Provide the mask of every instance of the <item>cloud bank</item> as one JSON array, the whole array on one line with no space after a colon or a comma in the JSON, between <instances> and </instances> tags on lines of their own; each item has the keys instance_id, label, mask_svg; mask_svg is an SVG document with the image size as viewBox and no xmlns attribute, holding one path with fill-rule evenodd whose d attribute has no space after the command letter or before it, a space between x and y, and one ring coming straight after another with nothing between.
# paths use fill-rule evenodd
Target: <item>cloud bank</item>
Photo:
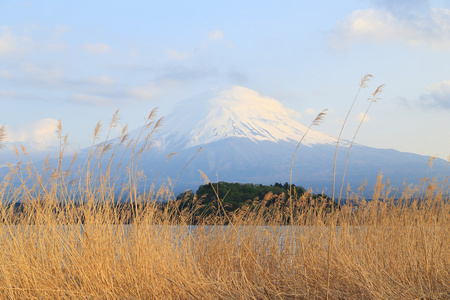
<instances>
[{"instance_id":1,"label":"cloud bank","mask_svg":"<svg viewBox=\"0 0 450 300\"><path fill-rule=\"evenodd\" d=\"M410 46L424 46L436 50L450 50L450 9L438 8L430 7L427 1L413 0L415 1L400 1L373 1L376 5L374 9L354 10L343 22L338 22L332 33L328 44L333 48L338 49L346 49L359 42L381 43L388 42L398 42Z\"/></svg>"},{"instance_id":2,"label":"cloud bank","mask_svg":"<svg viewBox=\"0 0 450 300\"><path fill-rule=\"evenodd\" d=\"M57 146L59 143L58 137L56 131L58 125L58 121L54 119L43 119L32 123L26 124L19 128L11 128L7 126L6 142L11 143L18 143L24 146L27 150L32 152L36 151L39 152L48 150L53 147Z\"/></svg>"}]
</instances>

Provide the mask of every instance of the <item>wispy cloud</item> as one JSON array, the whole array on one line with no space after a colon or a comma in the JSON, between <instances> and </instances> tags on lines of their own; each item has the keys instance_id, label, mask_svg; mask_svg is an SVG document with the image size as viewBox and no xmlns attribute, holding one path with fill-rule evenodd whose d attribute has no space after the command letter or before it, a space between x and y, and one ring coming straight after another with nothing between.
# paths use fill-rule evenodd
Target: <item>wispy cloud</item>
<instances>
[{"instance_id":1,"label":"wispy cloud","mask_svg":"<svg viewBox=\"0 0 450 300\"><path fill-rule=\"evenodd\" d=\"M17 46L17 41L16 37L12 35L9 31L3 30L0 36L0 55L2 55L13 52Z\"/></svg>"},{"instance_id":2,"label":"wispy cloud","mask_svg":"<svg viewBox=\"0 0 450 300\"><path fill-rule=\"evenodd\" d=\"M191 51L180 51L174 48L170 48L166 50L167 55L170 59L180 61L186 60L187 58L191 57L197 53L199 53L208 49L208 44L219 42L223 42L227 44L228 47L233 48L234 46L232 42L224 37L224 34L222 30L216 30L209 33L207 40L200 43L198 47Z\"/></svg>"},{"instance_id":3,"label":"wispy cloud","mask_svg":"<svg viewBox=\"0 0 450 300\"><path fill-rule=\"evenodd\" d=\"M186 66L177 64L168 66L158 71L159 75L154 78L156 83L169 81L182 82L190 82L196 80L202 80L206 78L213 78L219 76L218 70L207 66Z\"/></svg>"},{"instance_id":4,"label":"wispy cloud","mask_svg":"<svg viewBox=\"0 0 450 300\"><path fill-rule=\"evenodd\" d=\"M83 45L83 49L89 53L94 54L106 54L110 52L110 50L111 50L109 45L104 43L88 43Z\"/></svg>"},{"instance_id":5,"label":"wispy cloud","mask_svg":"<svg viewBox=\"0 0 450 300\"><path fill-rule=\"evenodd\" d=\"M67 47L60 39L61 37L70 31L70 27L68 26L59 26L55 27L52 34L51 41L48 43L43 45L43 49L47 51L56 52L66 51Z\"/></svg>"},{"instance_id":6,"label":"wispy cloud","mask_svg":"<svg viewBox=\"0 0 450 300\"><path fill-rule=\"evenodd\" d=\"M96 77L92 77L85 79L86 83L91 84L102 86L111 86L115 85L117 81L113 78L107 75L103 75Z\"/></svg>"},{"instance_id":7,"label":"wispy cloud","mask_svg":"<svg viewBox=\"0 0 450 300\"><path fill-rule=\"evenodd\" d=\"M77 102L98 106L107 106L111 105L112 101L108 98L103 96L87 94L81 93L82 94L77 94L73 96L73 100Z\"/></svg>"},{"instance_id":8,"label":"wispy cloud","mask_svg":"<svg viewBox=\"0 0 450 300\"><path fill-rule=\"evenodd\" d=\"M28 77L28 81L30 82L42 84L53 84L51 85L60 84L64 81L64 72L61 68L39 65L32 63L20 63L20 70L24 72Z\"/></svg>"},{"instance_id":9,"label":"wispy cloud","mask_svg":"<svg viewBox=\"0 0 450 300\"><path fill-rule=\"evenodd\" d=\"M14 77L14 76L10 71L6 70L0 70L0 78L3 79L13 79Z\"/></svg>"},{"instance_id":10,"label":"wispy cloud","mask_svg":"<svg viewBox=\"0 0 450 300\"><path fill-rule=\"evenodd\" d=\"M209 33L208 38L211 41L222 41L226 43L230 48L234 47L234 44L229 40L224 37L224 34L222 30L216 30L214 31Z\"/></svg>"},{"instance_id":11,"label":"wispy cloud","mask_svg":"<svg viewBox=\"0 0 450 300\"><path fill-rule=\"evenodd\" d=\"M1 89L0 92L0 99L5 100L44 100L39 97L40 96L33 95L19 91L10 89Z\"/></svg>"},{"instance_id":12,"label":"wispy cloud","mask_svg":"<svg viewBox=\"0 0 450 300\"><path fill-rule=\"evenodd\" d=\"M224 36L223 37L223 32L220 30L216 30L212 32L211 32L208 37L209 37L209 40L216 40L214 41L222 40Z\"/></svg>"},{"instance_id":13,"label":"wispy cloud","mask_svg":"<svg viewBox=\"0 0 450 300\"><path fill-rule=\"evenodd\" d=\"M329 41L330 46L336 49L345 49L358 42L362 42L381 43L391 41L398 41L410 46L425 46L434 49L450 49L450 9L436 8L429 7L428 1L417 0L406 3L406 1L382 1L378 0L373 2L378 6L372 9L358 10L353 11L344 21L338 23L333 31Z\"/></svg>"},{"instance_id":14,"label":"wispy cloud","mask_svg":"<svg viewBox=\"0 0 450 300\"><path fill-rule=\"evenodd\" d=\"M149 84L146 86L138 86L129 88L127 95L130 97L141 100L150 100L154 98L158 95L160 94L160 90L153 84Z\"/></svg>"},{"instance_id":15,"label":"wispy cloud","mask_svg":"<svg viewBox=\"0 0 450 300\"><path fill-rule=\"evenodd\" d=\"M167 49L166 52L169 58L175 60L184 60L191 56L193 52L181 52L175 49Z\"/></svg>"}]
</instances>

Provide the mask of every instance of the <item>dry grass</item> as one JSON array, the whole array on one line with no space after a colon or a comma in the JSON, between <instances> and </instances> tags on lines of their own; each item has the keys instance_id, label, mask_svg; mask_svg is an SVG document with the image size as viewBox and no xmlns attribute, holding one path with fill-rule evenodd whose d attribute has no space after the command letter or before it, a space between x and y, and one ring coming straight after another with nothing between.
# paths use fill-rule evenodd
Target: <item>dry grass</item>
<instances>
[{"instance_id":1,"label":"dry grass","mask_svg":"<svg viewBox=\"0 0 450 300\"><path fill-rule=\"evenodd\" d=\"M424 180L421 187L405 187L402 195L390 196L389 183L380 176L371 201L366 201L355 194L349 196L352 201L331 213L318 206L287 213L291 216L289 223L283 223L284 216L274 214L271 220L263 220L260 212L241 213L228 219L229 226L190 226L190 211L179 212L169 207L163 208L155 201L170 194L172 186L140 193L137 186L142 178L139 165L151 141L151 134L157 130L161 122L155 120L153 111L141 136L144 143L128 139L125 130L115 144L102 143L94 147L102 125L96 127L91 151L81 170L71 170L77 155L69 166L63 162L67 140L60 127L61 147L60 158L53 167L49 163L39 172L27 157L26 149L16 150L22 163L11 167L11 172L0 186L0 299L288 299L450 299L450 218L449 186L446 180ZM119 198L130 203L126 210L116 202ZM118 115L114 116L109 128L116 126ZM305 199L301 197L293 200L298 204ZM119 166L121 161L126 161L128 166ZM119 177L129 178L120 184ZM11 205L19 201L23 206ZM254 226L263 222L267 226ZM129 154L131 159L123 160Z\"/></svg>"}]
</instances>

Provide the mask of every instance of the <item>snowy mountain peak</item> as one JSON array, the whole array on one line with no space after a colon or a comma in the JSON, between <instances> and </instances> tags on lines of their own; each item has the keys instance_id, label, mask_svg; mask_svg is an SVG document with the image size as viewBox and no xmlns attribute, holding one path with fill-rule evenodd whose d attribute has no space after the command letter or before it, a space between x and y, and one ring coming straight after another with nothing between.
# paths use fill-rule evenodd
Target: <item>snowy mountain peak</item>
<instances>
[{"instance_id":1,"label":"snowy mountain peak","mask_svg":"<svg viewBox=\"0 0 450 300\"><path fill-rule=\"evenodd\" d=\"M263 141L277 142L282 141L298 141L308 128L295 119L296 113L286 108L278 101L250 89L238 86L222 89L214 89L201 95L184 100L176 107L175 111L165 118L165 126L159 139L163 145L176 145L185 148L206 144L230 137L247 138L254 142ZM312 129L306 137L303 143L307 145L318 144L326 144L336 142L333 137Z\"/></svg>"}]
</instances>

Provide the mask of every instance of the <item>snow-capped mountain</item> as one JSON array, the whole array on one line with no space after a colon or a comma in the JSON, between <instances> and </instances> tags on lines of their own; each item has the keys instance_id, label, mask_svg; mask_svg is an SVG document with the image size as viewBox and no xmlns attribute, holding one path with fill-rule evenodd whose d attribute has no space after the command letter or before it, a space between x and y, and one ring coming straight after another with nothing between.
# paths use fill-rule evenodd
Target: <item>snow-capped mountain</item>
<instances>
[{"instance_id":1,"label":"snow-capped mountain","mask_svg":"<svg viewBox=\"0 0 450 300\"><path fill-rule=\"evenodd\" d=\"M214 89L201 95L189 98L181 102L172 113L165 117L159 135L154 136L152 153L147 156L143 166L148 177L153 178L169 153L178 152L165 165L158 178L163 181L168 177L172 179L179 177L176 190L181 191L187 188L194 189L204 182L198 171L202 171L210 177L211 181L220 180L233 182L271 184L278 182L288 182L292 159L296 146L308 127L296 120L297 113L285 107L278 101L243 87L235 86L225 89ZM345 184L349 184L354 191L366 180L365 190L370 194L381 170L390 180L390 186L401 188L404 182L417 184L426 174L428 157L386 149L377 149L355 144L352 149ZM302 143L294 163L293 183L307 187L312 187L316 191L331 194L336 138L311 128ZM347 141L341 141L337 159L337 187L340 185L349 144ZM428 177L443 175L447 164L442 158L435 161L433 170L428 173ZM201 152L197 153L199 147L204 147ZM183 167L195 156L188 166Z\"/></svg>"},{"instance_id":2,"label":"snow-capped mountain","mask_svg":"<svg viewBox=\"0 0 450 300\"><path fill-rule=\"evenodd\" d=\"M221 181L262 184L288 183L292 160L298 142L309 128L297 120L297 113L285 107L276 100L244 87L234 86L226 89L214 89L198 96L192 97L180 102L172 113L164 117L160 130L152 137L150 150L139 161L148 181L142 183L147 189L151 181L158 185L167 182L167 178L178 179L174 188L175 195L187 189L196 190L199 185L205 183L198 170L203 172L213 181ZM426 169L429 157L387 149L378 149L354 144L351 153L344 186L349 185L354 192L365 182L364 189L366 196L370 197L380 171L390 179L390 187L402 189L404 184L417 184L425 175L429 178L436 177L441 183L448 163L441 159L435 159L432 171ZM336 138L311 128L303 140L295 158L292 183L331 195L333 183L333 168L336 142ZM341 180L349 147L348 141L341 141L337 159L336 187L340 188ZM91 149L87 149L79 154L79 162L84 163ZM143 128L139 128L129 133L129 140L138 137ZM124 167L129 161L122 151L121 161L116 163ZM0 168L0 177L6 176L7 168ZM167 160L168 154L177 152ZM107 153L103 159L108 160Z\"/></svg>"},{"instance_id":3,"label":"snow-capped mountain","mask_svg":"<svg viewBox=\"0 0 450 300\"><path fill-rule=\"evenodd\" d=\"M233 137L246 138L254 142L268 141L276 143L282 141L299 141L308 128L296 120L296 113L284 107L281 103L274 99L260 94L250 89L238 86L224 89L214 89L199 96L187 99L180 103L174 111L164 119L164 126L161 134L158 138L164 148L171 147L181 147L185 149L194 146L201 146L227 138ZM334 144L336 139L312 128L302 143L306 145L321 144Z\"/></svg>"}]
</instances>

